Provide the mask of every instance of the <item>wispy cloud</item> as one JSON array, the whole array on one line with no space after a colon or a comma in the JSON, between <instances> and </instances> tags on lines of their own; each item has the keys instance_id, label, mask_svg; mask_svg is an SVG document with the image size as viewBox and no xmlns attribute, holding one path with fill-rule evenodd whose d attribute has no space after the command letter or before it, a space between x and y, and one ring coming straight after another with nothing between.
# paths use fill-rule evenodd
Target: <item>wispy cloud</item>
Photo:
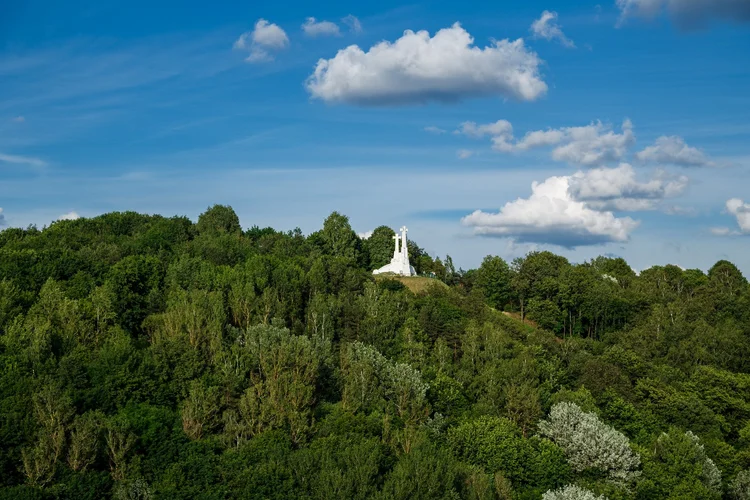
<instances>
[{"instance_id":1,"label":"wispy cloud","mask_svg":"<svg viewBox=\"0 0 750 500\"><path fill-rule=\"evenodd\" d=\"M570 48L575 48L575 43L565 35L557 22L558 16L557 12L553 12L545 10L542 14L541 17L533 22L530 28L532 35L536 38L540 38L548 40L557 40L564 46Z\"/></svg>"},{"instance_id":2,"label":"wispy cloud","mask_svg":"<svg viewBox=\"0 0 750 500\"><path fill-rule=\"evenodd\" d=\"M40 159L31 157L4 154L0 153L0 162L10 163L14 164L27 165L34 167L41 167L48 166L46 162Z\"/></svg>"},{"instance_id":3,"label":"wispy cloud","mask_svg":"<svg viewBox=\"0 0 750 500\"><path fill-rule=\"evenodd\" d=\"M446 133L446 130L440 128L436 126L427 126L423 129L427 132L434 134L438 134L438 135Z\"/></svg>"},{"instance_id":4,"label":"wispy cloud","mask_svg":"<svg viewBox=\"0 0 750 500\"><path fill-rule=\"evenodd\" d=\"M345 17L341 20L344 24L348 26L351 32L356 33L361 33L363 30L362 25L359 19L355 16L350 14Z\"/></svg>"},{"instance_id":5,"label":"wispy cloud","mask_svg":"<svg viewBox=\"0 0 750 500\"><path fill-rule=\"evenodd\" d=\"M178 78L204 78L213 76L237 64L226 52L226 33L215 32L202 37L170 36L150 37L127 43L84 38L77 38L54 47L32 50L8 51L0 53L0 78L4 76L4 94L0 110L9 110L25 117L27 109L33 106L68 105L80 106L92 100L107 99L136 89L140 90Z\"/></svg>"}]
</instances>

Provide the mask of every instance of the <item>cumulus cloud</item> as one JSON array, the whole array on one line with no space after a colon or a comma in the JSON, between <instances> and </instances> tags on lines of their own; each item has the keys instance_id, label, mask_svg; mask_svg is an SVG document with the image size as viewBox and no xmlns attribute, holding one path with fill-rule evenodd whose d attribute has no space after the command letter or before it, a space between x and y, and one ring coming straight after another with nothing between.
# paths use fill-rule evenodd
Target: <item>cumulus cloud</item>
<instances>
[{"instance_id":1,"label":"cumulus cloud","mask_svg":"<svg viewBox=\"0 0 750 500\"><path fill-rule=\"evenodd\" d=\"M566 47L573 48L575 47L574 42L565 35L557 22L558 16L557 12L552 12L545 10L539 19L535 20L531 25L530 30L534 38L542 38L548 40L557 40Z\"/></svg>"},{"instance_id":2,"label":"cumulus cloud","mask_svg":"<svg viewBox=\"0 0 750 500\"><path fill-rule=\"evenodd\" d=\"M0 162L11 163L16 164L27 165L35 167L43 167L47 165L47 163L41 159L16 155L12 155L4 154L0 153Z\"/></svg>"},{"instance_id":3,"label":"cumulus cloud","mask_svg":"<svg viewBox=\"0 0 750 500\"><path fill-rule=\"evenodd\" d=\"M553 244L569 248L613 242L625 242L629 240L630 234L640 223L628 217L616 218L612 212L595 210L589 207L586 202L574 199L570 192L571 177L567 176L548 177L543 183L533 182L531 196L526 199L519 199L505 204L498 213L489 213L478 210L462 219L463 224L474 228L476 234L489 236L508 237L520 242Z\"/></svg>"},{"instance_id":4,"label":"cumulus cloud","mask_svg":"<svg viewBox=\"0 0 750 500\"><path fill-rule=\"evenodd\" d=\"M71 212L64 214L59 217L58 216L58 220L76 220L80 218L79 213L78 215L75 211L71 211Z\"/></svg>"},{"instance_id":5,"label":"cumulus cloud","mask_svg":"<svg viewBox=\"0 0 750 500\"><path fill-rule=\"evenodd\" d=\"M446 130L440 128L436 126L427 126L423 129L427 132L439 135L442 134L446 133Z\"/></svg>"},{"instance_id":6,"label":"cumulus cloud","mask_svg":"<svg viewBox=\"0 0 750 500\"><path fill-rule=\"evenodd\" d=\"M745 203L742 199L734 198L726 201L726 211L735 217L741 233L744 234L750 234L750 203Z\"/></svg>"},{"instance_id":7,"label":"cumulus cloud","mask_svg":"<svg viewBox=\"0 0 750 500\"><path fill-rule=\"evenodd\" d=\"M303 32L308 36L314 37L323 36L339 36L341 33L338 25L329 21L318 21L313 17L308 17L302 27Z\"/></svg>"},{"instance_id":8,"label":"cumulus cloud","mask_svg":"<svg viewBox=\"0 0 750 500\"><path fill-rule=\"evenodd\" d=\"M314 73L305 81L307 89L313 97L332 103L345 103L359 105L398 105L421 104L432 101L453 102L472 97L495 95L522 101L536 100L548 90L539 72L541 61L536 54L526 48L522 39L493 41L491 45L483 48L475 46L473 37L457 23L449 28L441 29L432 38L427 31L415 32L408 30L394 42L383 41L373 46L366 52L355 44L339 51L334 58L318 60Z\"/></svg>"},{"instance_id":9,"label":"cumulus cloud","mask_svg":"<svg viewBox=\"0 0 750 500\"><path fill-rule=\"evenodd\" d=\"M355 16L350 14L345 17L341 20L344 24L348 26L351 32L357 33L361 33L363 30L360 20Z\"/></svg>"},{"instance_id":10,"label":"cumulus cloud","mask_svg":"<svg viewBox=\"0 0 750 500\"><path fill-rule=\"evenodd\" d=\"M243 33L234 43L234 49L239 50L245 50L249 52L246 62L263 62L273 60L272 52L286 48L289 44L289 39L285 31L277 25L264 19L259 19L255 25L253 31Z\"/></svg>"},{"instance_id":11,"label":"cumulus cloud","mask_svg":"<svg viewBox=\"0 0 750 500\"><path fill-rule=\"evenodd\" d=\"M624 157L635 141L632 123L628 120L623 121L621 133L614 132L613 128L598 121L584 126L532 131L519 140L514 139L512 125L504 119L494 123L479 125L473 122L463 122L457 132L472 137L491 136L493 149L503 152L516 152L545 147L553 147L551 155L554 160L567 162L571 164L592 167L619 161Z\"/></svg>"},{"instance_id":12,"label":"cumulus cloud","mask_svg":"<svg viewBox=\"0 0 750 500\"><path fill-rule=\"evenodd\" d=\"M632 124L629 120L625 120L622 125L621 134L616 133L608 126L598 122L582 127L570 127L558 130L562 133L561 145L553 149L552 154L553 159L579 165L590 166L596 166L622 159L625 154L635 141Z\"/></svg>"},{"instance_id":13,"label":"cumulus cloud","mask_svg":"<svg viewBox=\"0 0 750 500\"><path fill-rule=\"evenodd\" d=\"M570 177L569 188L571 196L576 200L586 202L588 207L598 210L639 211L656 209L661 201L681 194L687 186L689 181L686 176L670 176L663 171L657 172L656 176L645 182L639 182L636 177L636 173L630 164L622 164L615 168L602 168L592 169L584 172L580 171Z\"/></svg>"},{"instance_id":14,"label":"cumulus cloud","mask_svg":"<svg viewBox=\"0 0 750 500\"><path fill-rule=\"evenodd\" d=\"M359 238L364 240L368 239L372 236L373 232L372 230L364 232L360 233L357 233L357 234Z\"/></svg>"},{"instance_id":15,"label":"cumulus cloud","mask_svg":"<svg viewBox=\"0 0 750 500\"><path fill-rule=\"evenodd\" d=\"M664 164L672 164L685 167L709 167L715 165L702 151L696 148L688 146L682 137L677 136L660 136L651 147L650 145L635 155L638 160L642 162L650 162Z\"/></svg>"},{"instance_id":16,"label":"cumulus cloud","mask_svg":"<svg viewBox=\"0 0 750 500\"><path fill-rule=\"evenodd\" d=\"M457 157L460 159L466 159L472 156L473 155L473 151L465 149L461 149L457 151Z\"/></svg>"},{"instance_id":17,"label":"cumulus cloud","mask_svg":"<svg viewBox=\"0 0 750 500\"><path fill-rule=\"evenodd\" d=\"M750 21L750 3L746 0L616 0L617 5L621 12L620 25L629 18L637 17L653 19L665 10L678 27L689 30L702 27L712 20L716 19L725 20L741 23Z\"/></svg>"}]
</instances>

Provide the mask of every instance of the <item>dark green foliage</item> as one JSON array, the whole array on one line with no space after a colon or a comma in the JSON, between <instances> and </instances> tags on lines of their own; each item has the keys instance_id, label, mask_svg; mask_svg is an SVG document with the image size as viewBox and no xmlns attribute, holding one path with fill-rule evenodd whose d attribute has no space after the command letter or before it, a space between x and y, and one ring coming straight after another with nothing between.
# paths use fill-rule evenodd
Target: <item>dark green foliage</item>
<instances>
[{"instance_id":1,"label":"dark green foliage","mask_svg":"<svg viewBox=\"0 0 750 500\"><path fill-rule=\"evenodd\" d=\"M169 218L125 212L0 232L0 499L197 498L382 498L538 499L547 491L573 483L612 499L718 499L746 486L750 461L750 287L735 265L721 260L707 272L654 265L637 276L623 259L603 257L576 264L550 252L534 252L511 263L489 255L477 270L456 270L451 259L432 257L411 240L408 249L413 267L448 284L412 294L399 280L373 278L371 270L388 262L393 252L393 229L381 225L366 241L357 236L346 217L334 211L313 235L253 226L243 232L232 207L214 205L194 224L184 216ZM641 458L638 470L619 483L595 464L573 465L572 444L561 445L565 431L555 432L555 443L540 436L540 422L556 404L571 403L600 420L600 435L615 436Z\"/></svg>"}]
</instances>

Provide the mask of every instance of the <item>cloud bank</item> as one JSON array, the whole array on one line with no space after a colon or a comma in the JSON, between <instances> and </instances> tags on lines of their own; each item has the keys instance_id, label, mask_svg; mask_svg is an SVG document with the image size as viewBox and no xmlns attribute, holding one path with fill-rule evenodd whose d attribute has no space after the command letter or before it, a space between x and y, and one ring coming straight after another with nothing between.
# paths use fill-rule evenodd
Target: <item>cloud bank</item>
<instances>
[{"instance_id":1,"label":"cloud bank","mask_svg":"<svg viewBox=\"0 0 750 500\"><path fill-rule=\"evenodd\" d=\"M510 238L515 242L549 244L570 248L616 242L626 242L640 223L629 217L617 217L613 212L630 212L660 209L664 200L681 194L689 184L686 176L671 176L659 170L655 176L644 182L637 180L635 171L630 164L622 164L614 168L600 168L577 172L569 176L553 176L540 183L533 182L531 195L505 204L496 214L478 210L462 219L462 224L473 227L475 234Z\"/></svg>"},{"instance_id":2,"label":"cloud bank","mask_svg":"<svg viewBox=\"0 0 750 500\"><path fill-rule=\"evenodd\" d=\"M636 211L653 210L657 208L662 200L682 194L690 182L686 176L670 176L663 172L657 172L656 176L646 182L639 182L636 178L636 173L630 164L622 164L615 168L599 168L577 173L570 177L569 190L572 197L577 200L586 202L589 207L597 210Z\"/></svg>"},{"instance_id":3,"label":"cloud bank","mask_svg":"<svg viewBox=\"0 0 750 500\"><path fill-rule=\"evenodd\" d=\"M710 161L702 151L696 148L688 146L682 138L678 136L661 136L655 141L654 145L650 146L639 152L635 155L638 160L642 162L649 162L663 164L672 164L684 167L706 167L715 166L714 162Z\"/></svg>"},{"instance_id":4,"label":"cloud bank","mask_svg":"<svg viewBox=\"0 0 750 500\"><path fill-rule=\"evenodd\" d=\"M498 213L489 213L478 210L462 219L462 224L473 227L475 234L488 236L509 237L518 242L527 243L545 243L570 248L614 242L627 242L631 233L640 224L629 217L617 218L612 212L593 210L585 202L574 199L570 192L570 176L557 176L546 179L543 183L532 182L532 192L529 198L516 200L505 204Z\"/></svg>"},{"instance_id":5,"label":"cloud bank","mask_svg":"<svg viewBox=\"0 0 750 500\"><path fill-rule=\"evenodd\" d=\"M327 102L374 106L423 104L431 101L454 102L473 97L496 96L522 101L533 101L546 93L547 87L539 72L541 61L536 54L526 48L522 39L493 41L491 45L483 48L475 46L473 37L457 23L449 28L440 29L432 38L427 31L415 32L408 30L394 42L382 41L365 52L355 44L340 50L332 59L319 59L313 74L306 80L306 87L311 96Z\"/></svg>"},{"instance_id":6,"label":"cloud bank","mask_svg":"<svg viewBox=\"0 0 750 500\"><path fill-rule=\"evenodd\" d=\"M512 124L505 119L485 124L479 124L469 121L461 123L454 133L473 138L489 137L494 150L505 153L517 153L544 148L550 148L550 156L554 160L568 163L572 165L593 168L623 161L631 154L636 139L632 122L626 118L622 124L619 132L615 131L612 126L598 121L592 122L588 125L529 131L521 138L515 138ZM632 155L632 159L642 164L670 165L684 167L713 167L717 165L703 151L688 145L680 136L661 136L650 146Z\"/></svg>"},{"instance_id":7,"label":"cloud bank","mask_svg":"<svg viewBox=\"0 0 750 500\"><path fill-rule=\"evenodd\" d=\"M530 131L523 138L515 140L512 125L504 119L497 122L479 126L473 122L463 122L457 132L472 137L491 136L493 149L505 153L526 151L546 147L552 147L551 156L554 160L566 162L575 165L594 167L621 160L635 141L632 124L628 119L623 122L620 133L616 133L611 126L596 121L586 126Z\"/></svg>"},{"instance_id":8,"label":"cloud bank","mask_svg":"<svg viewBox=\"0 0 750 500\"><path fill-rule=\"evenodd\" d=\"M619 25L631 18L640 18L653 19L666 11L672 21L681 29L689 30L703 27L713 20L722 20L740 23L750 22L750 3L746 0L616 0L616 4L621 12Z\"/></svg>"}]
</instances>

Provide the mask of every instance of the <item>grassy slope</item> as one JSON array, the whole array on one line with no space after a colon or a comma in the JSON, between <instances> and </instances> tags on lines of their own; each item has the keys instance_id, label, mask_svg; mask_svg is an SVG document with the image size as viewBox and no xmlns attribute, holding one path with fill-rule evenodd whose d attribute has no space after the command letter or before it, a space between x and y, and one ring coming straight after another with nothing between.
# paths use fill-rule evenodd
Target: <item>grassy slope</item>
<instances>
[{"instance_id":1,"label":"grassy slope","mask_svg":"<svg viewBox=\"0 0 750 500\"><path fill-rule=\"evenodd\" d=\"M425 277L417 276L408 277L391 274L384 274L376 275L376 280L389 279L393 279L402 283L415 294L426 290L430 287L434 285L442 286L447 288L447 285L441 281L437 279Z\"/></svg>"}]
</instances>

